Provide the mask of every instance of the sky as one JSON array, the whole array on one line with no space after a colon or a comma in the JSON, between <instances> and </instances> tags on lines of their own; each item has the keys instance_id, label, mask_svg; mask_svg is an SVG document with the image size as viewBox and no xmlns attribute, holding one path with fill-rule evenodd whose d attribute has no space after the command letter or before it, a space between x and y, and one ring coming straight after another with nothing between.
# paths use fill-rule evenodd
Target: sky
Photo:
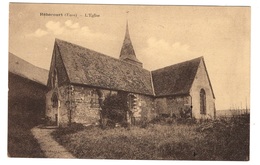
<instances>
[{"instance_id":1,"label":"sky","mask_svg":"<svg viewBox=\"0 0 260 165\"><path fill-rule=\"evenodd\" d=\"M29 4L11 4L9 12L9 51L19 57L33 64L42 68L49 69L55 38L62 39L85 47L113 57L118 58L119 56L125 33L126 25L126 21L128 21L130 35L137 57L143 64L145 69L153 70L202 56L204 57L206 65L216 98L216 109L242 108L249 107L250 93L250 7L177 6L148 6L132 5L128 6L124 5L91 5ZM40 16L40 13L59 14L63 16ZM65 15L69 13L70 16Z\"/></svg>"}]
</instances>

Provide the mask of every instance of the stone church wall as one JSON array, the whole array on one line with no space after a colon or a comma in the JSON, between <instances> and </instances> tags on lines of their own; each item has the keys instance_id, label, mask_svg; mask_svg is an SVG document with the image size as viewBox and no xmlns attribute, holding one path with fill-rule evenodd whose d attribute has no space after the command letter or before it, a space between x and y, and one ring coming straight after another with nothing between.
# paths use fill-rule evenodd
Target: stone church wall
<instances>
[{"instance_id":1,"label":"stone church wall","mask_svg":"<svg viewBox=\"0 0 260 165\"><path fill-rule=\"evenodd\" d=\"M77 86L73 86L72 90L68 90L70 86L62 86L57 88L53 89L46 94L46 115L53 124L58 123L59 126L67 126L68 123L71 122L86 124L98 124L100 117L100 112L101 108L100 108L98 100L100 96L99 95L96 88ZM143 95L135 94L137 103L134 111L133 116L137 122L142 120L149 121L153 119L157 115L154 106L154 100L152 97ZM119 94L123 97L127 97L128 93L124 92L119 92L110 90L98 89L102 94L102 98L104 99L110 95ZM58 97L58 107L56 110L53 106L53 102L52 98L55 93Z\"/></svg>"},{"instance_id":2,"label":"stone church wall","mask_svg":"<svg viewBox=\"0 0 260 165\"><path fill-rule=\"evenodd\" d=\"M213 119L215 114L215 100L213 96L213 95L207 75L206 71L205 66L203 63L203 61L201 61L191 89L192 102L193 106L193 116L198 119L204 119L206 118ZM204 89L206 94L206 114L201 114L200 111L200 90L203 89Z\"/></svg>"},{"instance_id":3,"label":"stone church wall","mask_svg":"<svg viewBox=\"0 0 260 165\"><path fill-rule=\"evenodd\" d=\"M181 110L182 112L186 111L191 108L191 97L189 96L179 96L171 97L167 96L169 97L157 98L155 100L155 105L158 115L177 117L177 118L181 117Z\"/></svg>"},{"instance_id":4,"label":"stone church wall","mask_svg":"<svg viewBox=\"0 0 260 165\"><path fill-rule=\"evenodd\" d=\"M46 110L45 114L49 121L49 124L54 125L58 124L58 126L66 126L69 122L69 117L68 112L69 112L66 105L67 93L66 93L67 91L65 86L62 86L62 87L51 89L46 95ZM52 100L54 95L57 95L58 99L58 103L57 108L54 108L53 102Z\"/></svg>"},{"instance_id":5,"label":"stone church wall","mask_svg":"<svg viewBox=\"0 0 260 165\"><path fill-rule=\"evenodd\" d=\"M97 93L95 88L90 88L78 86L73 86L71 91L68 90L70 86L63 86L53 89L46 94L46 115L54 124L58 119L59 126L66 126L69 122L73 123L92 124L98 123L100 118L100 108L98 100L99 97ZM55 92L58 96L58 109L53 108L53 104L52 97ZM101 90L105 98L108 94L112 94L117 93L114 91L104 90ZM56 119L55 114L58 114L57 118Z\"/></svg>"},{"instance_id":6,"label":"stone church wall","mask_svg":"<svg viewBox=\"0 0 260 165\"><path fill-rule=\"evenodd\" d=\"M181 96L177 97L168 97L167 100L167 104L168 108L167 106L168 112L169 112L171 116L176 116L177 118L181 117L181 113L184 113L190 109L191 109L191 100L190 96Z\"/></svg>"},{"instance_id":7,"label":"stone church wall","mask_svg":"<svg viewBox=\"0 0 260 165\"><path fill-rule=\"evenodd\" d=\"M153 98L149 96L142 95L136 94L136 102L137 100L136 106L133 115L134 119L135 117L136 124L137 124L142 121L146 121L147 122L152 120L156 116L156 112L154 106L154 98Z\"/></svg>"},{"instance_id":8,"label":"stone church wall","mask_svg":"<svg viewBox=\"0 0 260 165\"><path fill-rule=\"evenodd\" d=\"M76 106L72 114L72 121L78 123L93 124L97 124L99 123L100 115L100 110L101 110L98 99L100 97L97 92L97 89L95 88L89 88L85 87L75 86L74 89L74 98ZM104 100L108 95L114 94L117 94L117 92L108 90L99 89L103 96L101 96Z\"/></svg>"}]
</instances>

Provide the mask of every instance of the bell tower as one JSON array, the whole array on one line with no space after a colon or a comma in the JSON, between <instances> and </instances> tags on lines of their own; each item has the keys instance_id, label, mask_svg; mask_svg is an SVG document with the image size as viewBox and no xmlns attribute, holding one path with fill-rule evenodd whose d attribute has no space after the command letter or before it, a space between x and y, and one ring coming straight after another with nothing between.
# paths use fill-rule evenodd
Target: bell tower
<instances>
[{"instance_id":1,"label":"bell tower","mask_svg":"<svg viewBox=\"0 0 260 165\"><path fill-rule=\"evenodd\" d=\"M142 67L143 65L136 57L134 49L130 38L128 26L128 20L126 24L126 29L125 36L121 50L119 59L130 63L137 66Z\"/></svg>"}]
</instances>

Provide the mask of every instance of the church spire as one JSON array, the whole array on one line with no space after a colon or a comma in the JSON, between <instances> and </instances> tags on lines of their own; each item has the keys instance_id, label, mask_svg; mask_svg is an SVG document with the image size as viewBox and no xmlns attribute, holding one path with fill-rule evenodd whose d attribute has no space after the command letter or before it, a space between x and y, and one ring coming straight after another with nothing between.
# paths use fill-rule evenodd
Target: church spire
<instances>
[{"instance_id":1,"label":"church spire","mask_svg":"<svg viewBox=\"0 0 260 165\"><path fill-rule=\"evenodd\" d=\"M125 36L121 50L119 59L122 60L126 61L131 63L142 67L142 63L137 59L135 53L130 37L128 26L128 20L126 24L126 29Z\"/></svg>"}]
</instances>

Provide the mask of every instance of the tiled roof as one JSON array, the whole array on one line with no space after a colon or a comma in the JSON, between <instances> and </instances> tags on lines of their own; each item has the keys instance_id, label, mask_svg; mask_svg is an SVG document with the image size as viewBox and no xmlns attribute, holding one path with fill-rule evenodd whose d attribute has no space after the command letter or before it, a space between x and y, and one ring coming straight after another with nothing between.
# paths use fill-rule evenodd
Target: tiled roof
<instances>
[{"instance_id":1,"label":"tiled roof","mask_svg":"<svg viewBox=\"0 0 260 165\"><path fill-rule=\"evenodd\" d=\"M202 60L202 57L198 58L173 65L167 67L152 71L152 75L153 83L155 94L157 96L180 95L185 94L189 94L189 92L196 74L199 65L201 60Z\"/></svg>"},{"instance_id":2,"label":"tiled roof","mask_svg":"<svg viewBox=\"0 0 260 165\"><path fill-rule=\"evenodd\" d=\"M148 95L154 95L152 86L151 77L151 72L144 69L118 59L113 58L83 47L64 41L57 39L56 38L55 42L62 58L64 65L71 83L80 84L102 88L117 90L119 90Z\"/></svg>"},{"instance_id":3,"label":"tiled roof","mask_svg":"<svg viewBox=\"0 0 260 165\"><path fill-rule=\"evenodd\" d=\"M57 39L55 41L55 47L57 48L65 67L66 72L71 83L84 85L107 89L124 91L154 96L159 97L163 96L184 95L189 94L190 90L198 69L200 62L204 61L202 56L198 58L173 65L162 68L151 72L135 65L97 52L71 43Z\"/></svg>"},{"instance_id":4,"label":"tiled roof","mask_svg":"<svg viewBox=\"0 0 260 165\"><path fill-rule=\"evenodd\" d=\"M39 83L45 85L47 84L48 74L48 70L43 69L35 66L24 60L18 57L11 53L9 53L9 66L8 71L12 73L28 79Z\"/></svg>"}]
</instances>

